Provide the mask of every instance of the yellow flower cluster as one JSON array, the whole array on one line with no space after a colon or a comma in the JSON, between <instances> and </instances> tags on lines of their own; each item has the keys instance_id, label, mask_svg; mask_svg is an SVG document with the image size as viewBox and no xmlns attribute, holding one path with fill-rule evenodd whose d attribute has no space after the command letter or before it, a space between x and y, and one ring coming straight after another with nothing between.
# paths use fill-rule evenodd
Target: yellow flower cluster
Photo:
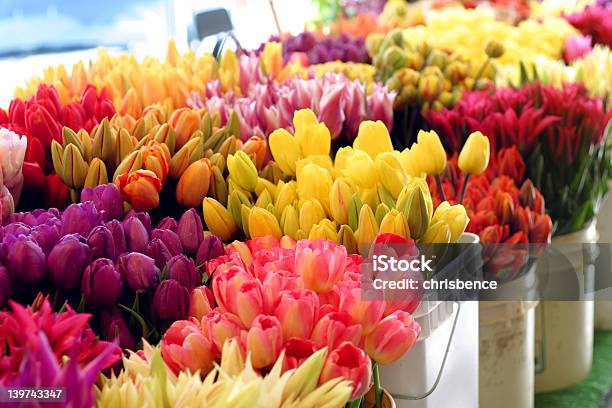
<instances>
[{"instance_id":1,"label":"yellow flower cluster","mask_svg":"<svg viewBox=\"0 0 612 408\"><path fill-rule=\"evenodd\" d=\"M582 58L572 63L572 67L576 69L576 80L583 81L591 94L603 97L612 95L612 51L608 47L600 45L596 45L591 52Z\"/></svg>"},{"instance_id":2,"label":"yellow flower cluster","mask_svg":"<svg viewBox=\"0 0 612 408\"><path fill-rule=\"evenodd\" d=\"M132 352L129 358L124 358L123 363L124 367L119 375L103 376L96 387L97 408L117 408L141 406L162 408L169 407L204 407L208 408L243 407L247 408L288 407L312 408L321 407L341 407L348 402L352 389L350 382L337 378L320 385L317 384L326 354L326 349L322 349L315 353L297 368L283 372L283 354L277 361L272 370L263 377L254 370L249 358L244 362L236 340L230 340L224 343L221 365L202 378L199 373L182 372L177 376L164 364L159 347L154 348L145 342L142 356Z\"/></svg>"},{"instance_id":3,"label":"yellow flower cluster","mask_svg":"<svg viewBox=\"0 0 612 408\"><path fill-rule=\"evenodd\" d=\"M333 61L335 62L331 62L320 64L316 64L311 66L314 72L316 78L320 78L329 73L340 73L342 74L352 81L357 80L365 84L369 92L370 92L376 71L375 67L369 64L348 62Z\"/></svg>"},{"instance_id":4,"label":"yellow flower cluster","mask_svg":"<svg viewBox=\"0 0 612 408\"><path fill-rule=\"evenodd\" d=\"M469 220L462 205L434 207L424 175L440 175L446 167L447 156L439 139L435 132L420 132L417 143L401 152L393 149L388 131L382 122L365 121L361 123L357 137L352 147L342 147L333 161L330 156L330 133L325 124L318 122L312 111L305 109L296 112L294 118L294 135L281 128L270 135L269 144L274 162L276 177L262 177L246 154L239 152L227 159L229 195L227 208L213 198L205 198L203 205L204 218L209 231L225 240L232 238L240 228L247 237L287 235L295 239L312 239L325 238L345 245L350 252L356 253L372 242L378 232L387 232L429 243L454 243L464 231ZM466 153L465 163L468 170L478 170L484 165L473 162L477 152Z\"/></svg>"},{"instance_id":5,"label":"yellow flower cluster","mask_svg":"<svg viewBox=\"0 0 612 408\"><path fill-rule=\"evenodd\" d=\"M586 6L596 3L596 0L573 0L569 1L565 0L532 0L530 3L531 17L536 18L546 16L560 16L564 14L569 14L583 11Z\"/></svg>"},{"instance_id":6,"label":"yellow flower cluster","mask_svg":"<svg viewBox=\"0 0 612 408\"><path fill-rule=\"evenodd\" d=\"M487 57L485 50L487 44L492 38L502 44L506 51L500 58L495 61L495 65L509 65L518 66L519 61L533 62L539 56L546 56L553 59L560 59L566 39L573 35L577 35L578 31L562 18L554 17L544 17L540 20L526 20L515 26L496 20L493 11L481 9L468 9L452 7L440 10L432 10L427 13L425 25L406 29L403 34L407 41L429 41L433 46L453 51L472 62L471 68L477 70L483 64Z\"/></svg>"}]
</instances>

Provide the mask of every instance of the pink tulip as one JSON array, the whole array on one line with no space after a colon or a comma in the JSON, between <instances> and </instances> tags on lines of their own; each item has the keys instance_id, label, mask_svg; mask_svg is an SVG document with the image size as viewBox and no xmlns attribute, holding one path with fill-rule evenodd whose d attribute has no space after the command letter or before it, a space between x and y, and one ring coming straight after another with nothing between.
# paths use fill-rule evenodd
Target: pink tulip
<instances>
[{"instance_id":1,"label":"pink tulip","mask_svg":"<svg viewBox=\"0 0 612 408\"><path fill-rule=\"evenodd\" d=\"M353 392L350 399L353 400L362 396L371 388L371 382L372 372L370 359L364 351L349 342L344 342L328 354L319 379L319 383L321 384L335 378L341 377L352 382Z\"/></svg>"},{"instance_id":2,"label":"pink tulip","mask_svg":"<svg viewBox=\"0 0 612 408\"><path fill-rule=\"evenodd\" d=\"M302 363L312 355L317 349L316 345L311 340L299 338L289 338L284 345L284 352L283 371L285 371L299 367Z\"/></svg>"},{"instance_id":3,"label":"pink tulip","mask_svg":"<svg viewBox=\"0 0 612 408\"><path fill-rule=\"evenodd\" d=\"M280 353L283 343L282 332L282 328L281 324L277 318L273 316L264 315L258 315L255 319L252 324L251 328L246 336L246 346L247 352L251 354L252 363L254 368L260 369L272 365L277 359Z\"/></svg>"},{"instance_id":4,"label":"pink tulip","mask_svg":"<svg viewBox=\"0 0 612 408\"><path fill-rule=\"evenodd\" d=\"M340 310L346 311L351 317L354 323L361 325L363 331L363 335L369 334L374 328L378 322L382 319L385 308L385 303L382 299L382 293L378 294L373 294L371 299L363 294L361 289L357 287L356 288L341 290L340 295ZM377 295L379 297L373 297Z\"/></svg>"},{"instance_id":5,"label":"pink tulip","mask_svg":"<svg viewBox=\"0 0 612 408\"><path fill-rule=\"evenodd\" d=\"M214 357L211 344L208 338L200 331L200 327L193 321L180 320L172 324L165 334L161 342L161 348L162 356L167 365L177 374L181 371L188 370L194 373L199 369L202 374L208 373L213 367Z\"/></svg>"},{"instance_id":6,"label":"pink tulip","mask_svg":"<svg viewBox=\"0 0 612 408\"><path fill-rule=\"evenodd\" d=\"M262 250L271 250L280 246L280 242L279 239L273 236L266 236L264 237L258 237L250 240L246 243L251 252L252 253L256 253Z\"/></svg>"},{"instance_id":7,"label":"pink tulip","mask_svg":"<svg viewBox=\"0 0 612 408\"><path fill-rule=\"evenodd\" d=\"M297 289L282 292L276 295L279 299L274 312L275 315L281 323L282 327L283 335L286 339L293 337L304 339L310 338L313 327L318 318L319 300L317 296L313 291L306 289Z\"/></svg>"},{"instance_id":8,"label":"pink tulip","mask_svg":"<svg viewBox=\"0 0 612 408\"><path fill-rule=\"evenodd\" d=\"M206 315L201 319L202 332L206 334L211 341L216 355L220 356L224 344L227 339L235 338L239 337L244 329L245 329L240 319L236 316L227 312L223 312L217 308Z\"/></svg>"},{"instance_id":9,"label":"pink tulip","mask_svg":"<svg viewBox=\"0 0 612 408\"><path fill-rule=\"evenodd\" d=\"M299 289L304 288L304 283L301 277L292 271L280 270L267 274L263 282L263 290L269 305L273 305L278 299L278 294L284 291Z\"/></svg>"},{"instance_id":10,"label":"pink tulip","mask_svg":"<svg viewBox=\"0 0 612 408\"><path fill-rule=\"evenodd\" d=\"M347 253L345 248L331 241L323 240L310 241L306 240L301 240L297 242L295 250L295 269L302 277L307 288L311 289L318 293L322 293L330 291L337 282L342 279L347 261Z\"/></svg>"},{"instance_id":11,"label":"pink tulip","mask_svg":"<svg viewBox=\"0 0 612 408\"><path fill-rule=\"evenodd\" d=\"M225 246L225 254L230 255L233 253L237 253L244 262L245 264L250 265L252 261L252 254L249 248L245 242L239 241L233 241L232 243Z\"/></svg>"},{"instance_id":12,"label":"pink tulip","mask_svg":"<svg viewBox=\"0 0 612 408\"><path fill-rule=\"evenodd\" d=\"M377 363L384 364L390 364L402 357L415 343L419 336L420 332L420 326L414 320L411 314L403 311L396 311L379 322L371 333L366 337L365 344L365 350Z\"/></svg>"},{"instance_id":13,"label":"pink tulip","mask_svg":"<svg viewBox=\"0 0 612 408\"><path fill-rule=\"evenodd\" d=\"M23 178L22 169L27 147L27 140L25 136L20 136L14 132L4 128L0 127L0 167L2 175L3 183L10 191L16 204L18 203L23 185Z\"/></svg>"},{"instance_id":14,"label":"pink tulip","mask_svg":"<svg viewBox=\"0 0 612 408\"><path fill-rule=\"evenodd\" d=\"M359 325L353 323L349 314L343 311L337 312L329 312L319 320L313 329L311 339L319 347L327 347L331 350L336 348L342 343L349 342L357 346L361 343L362 329Z\"/></svg>"},{"instance_id":15,"label":"pink tulip","mask_svg":"<svg viewBox=\"0 0 612 408\"><path fill-rule=\"evenodd\" d=\"M214 306L214 297L212 291L208 287L204 286L200 286L195 288L191 291L190 298L189 317L194 317L199 321L205 316L213 310Z\"/></svg>"},{"instance_id":16,"label":"pink tulip","mask_svg":"<svg viewBox=\"0 0 612 408\"><path fill-rule=\"evenodd\" d=\"M330 131L331 135L333 139L337 138L341 133L346 116L344 111L342 109L344 99L345 89L344 84L337 83L325 89L320 102L320 111L318 116L320 121L325 122Z\"/></svg>"},{"instance_id":17,"label":"pink tulip","mask_svg":"<svg viewBox=\"0 0 612 408\"><path fill-rule=\"evenodd\" d=\"M569 64L574 61L582 57L592 51L592 40L590 36L572 36L566 40L563 52L563 57L566 63Z\"/></svg>"},{"instance_id":18,"label":"pink tulip","mask_svg":"<svg viewBox=\"0 0 612 408\"><path fill-rule=\"evenodd\" d=\"M213 277L212 288L215 299L217 303L222 310L232 312L237 310L236 302L238 293L243 282L252 281L256 279L240 266L232 265L226 270L216 270Z\"/></svg>"},{"instance_id":19,"label":"pink tulip","mask_svg":"<svg viewBox=\"0 0 612 408\"><path fill-rule=\"evenodd\" d=\"M393 104L396 94L395 92L390 92L382 85L374 82L371 95L367 99L367 103L369 110L369 117L372 120L381 120L390 131L393 124Z\"/></svg>"},{"instance_id":20,"label":"pink tulip","mask_svg":"<svg viewBox=\"0 0 612 408\"><path fill-rule=\"evenodd\" d=\"M268 309L266 297L264 295L263 288L261 282L255 279L242 282L234 300L231 305L235 306L235 310L228 310L238 316L246 328L250 328L252 323L256 316L264 313Z\"/></svg>"}]
</instances>

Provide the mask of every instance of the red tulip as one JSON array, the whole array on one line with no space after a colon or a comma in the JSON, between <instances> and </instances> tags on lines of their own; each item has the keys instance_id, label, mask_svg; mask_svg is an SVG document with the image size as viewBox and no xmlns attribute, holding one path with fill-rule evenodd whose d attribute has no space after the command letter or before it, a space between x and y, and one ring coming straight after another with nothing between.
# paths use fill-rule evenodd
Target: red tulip
<instances>
[{"instance_id":1,"label":"red tulip","mask_svg":"<svg viewBox=\"0 0 612 408\"><path fill-rule=\"evenodd\" d=\"M49 149L51 145L51 140L56 140L61 143L61 126L43 105L34 103L29 105L26 109L25 115L27 128L30 135L39 139L45 149Z\"/></svg>"},{"instance_id":2,"label":"red tulip","mask_svg":"<svg viewBox=\"0 0 612 408\"><path fill-rule=\"evenodd\" d=\"M311 340L299 338L289 338L284 345L284 352L283 371L285 371L299 367L304 361L314 353L317 349L316 345Z\"/></svg>"},{"instance_id":3,"label":"red tulip","mask_svg":"<svg viewBox=\"0 0 612 408\"><path fill-rule=\"evenodd\" d=\"M53 173L46 177L46 185L44 201L45 208L57 208L61 210L67 207L70 201L70 191L57 174Z\"/></svg>"},{"instance_id":4,"label":"red tulip","mask_svg":"<svg viewBox=\"0 0 612 408\"><path fill-rule=\"evenodd\" d=\"M370 360L367 354L361 349L348 342L344 342L328 354L319 379L319 383L322 384L332 379L340 377L352 382L353 391L350 399L353 400L360 397L370 389L372 373Z\"/></svg>"},{"instance_id":5,"label":"red tulip","mask_svg":"<svg viewBox=\"0 0 612 408\"><path fill-rule=\"evenodd\" d=\"M61 123L65 126L75 131L83 128L85 123L85 111L82 106L76 103L71 103L62 107L60 116L61 118Z\"/></svg>"}]
</instances>

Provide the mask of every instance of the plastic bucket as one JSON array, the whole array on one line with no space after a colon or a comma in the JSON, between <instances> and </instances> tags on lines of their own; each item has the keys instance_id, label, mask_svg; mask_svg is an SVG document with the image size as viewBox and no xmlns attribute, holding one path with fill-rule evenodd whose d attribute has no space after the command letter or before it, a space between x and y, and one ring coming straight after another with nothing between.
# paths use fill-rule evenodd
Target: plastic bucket
<instances>
[{"instance_id":1,"label":"plastic bucket","mask_svg":"<svg viewBox=\"0 0 612 408\"><path fill-rule=\"evenodd\" d=\"M612 301L596 301L595 306L595 330L612 330ZM599 264L604 268L597 271L600 281L598 286L608 288L606 298L610 298L612 283L612 257L609 250L607 251L601 251L609 258ZM607 223L604 222L596 224L600 242L605 243L612 243L612 223ZM599 213L599 220L612 220L612 196L608 195ZM612 190L612 182L608 184Z\"/></svg>"},{"instance_id":2,"label":"plastic bucket","mask_svg":"<svg viewBox=\"0 0 612 408\"><path fill-rule=\"evenodd\" d=\"M542 301L536 309L535 353L535 384L536 392L552 391L574 385L586 377L591 369L593 346L594 302L587 296L581 295L581 301ZM591 293L594 287L593 266L593 254L588 253L583 244L597 242L597 233L594 224L578 232L553 238L553 245L563 250L562 256L550 256L539 259L537 266L538 279L547 282L547 286L555 286L555 278L564 277L568 279L576 279L581 294Z\"/></svg>"},{"instance_id":3,"label":"plastic bucket","mask_svg":"<svg viewBox=\"0 0 612 408\"><path fill-rule=\"evenodd\" d=\"M478 329L478 302L428 301L423 301L414 313L415 319L421 327L421 335L412 350L404 357L395 363L380 367L381 383L392 395L398 408L429 408L445 406L451 402L454 408L470 408L478 406L478 347L477 338L474 334ZM478 237L473 234L463 234L460 243L478 243Z\"/></svg>"}]
</instances>

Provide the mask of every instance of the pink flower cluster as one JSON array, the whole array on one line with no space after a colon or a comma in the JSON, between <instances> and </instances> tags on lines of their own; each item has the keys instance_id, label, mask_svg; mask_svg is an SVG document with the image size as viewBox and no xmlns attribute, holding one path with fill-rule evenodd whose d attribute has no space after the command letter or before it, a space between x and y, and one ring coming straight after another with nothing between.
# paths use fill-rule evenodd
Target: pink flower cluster
<instances>
[{"instance_id":1,"label":"pink flower cluster","mask_svg":"<svg viewBox=\"0 0 612 408\"><path fill-rule=\"evenodd\" d=\"M244 140L254 135L265 136L280 128L292 130L293 113L298 109L310 108L329 129L333 139L353 140L356 136L359 125L363 120L382 120L390 130L393 123L393 106L394 94L378 83L373 84L371 94L367 93L364 85L357 81L351 81L341 74L326 73L321 79L308 79L294 78L281 83L262 79L260 74L249 74L250 69L245 68L240 71L254 81L241 82L242 96L231 93L224 93L218 80L207 84L206 95L193 95L190 102L193 108L207 108L210 113L221 113L222 121L226 121L232 111L236 112L240 120L242 136ZM247 56L241 58L241 66L249 67Z\"/></svg>"},{"instance_id":2,"label":"pink flower cluster","mask_svg":"<svg viewBox=\"0 0 612 408\"><path fill-rule=\"evenodd\" d=\"M348 255L344 247L333 242L324 240L295 242L287 237L279 240L271 236L243 242L235 242L227 246L225 255L207 263L208 274L212 276L212 290L202 286L193 290L190 314L190 320L177 321L167 330L161 343L163 359L176 372L187 369L207 373L220 358L224 342L229 339L237 339L244 356L249 355L255 369L270 368L284 350L284 369L296 368L316 350L327 347L328 352L320 382L341 376L353 382L353 397L357 397L369 390L371 374L369 357L380 364L389 364L401 358L415 343L420 333L420 328L409 312L383 300L363 300L359 276L362 259L357 255Z\"/></svg>"}]
</instances>

